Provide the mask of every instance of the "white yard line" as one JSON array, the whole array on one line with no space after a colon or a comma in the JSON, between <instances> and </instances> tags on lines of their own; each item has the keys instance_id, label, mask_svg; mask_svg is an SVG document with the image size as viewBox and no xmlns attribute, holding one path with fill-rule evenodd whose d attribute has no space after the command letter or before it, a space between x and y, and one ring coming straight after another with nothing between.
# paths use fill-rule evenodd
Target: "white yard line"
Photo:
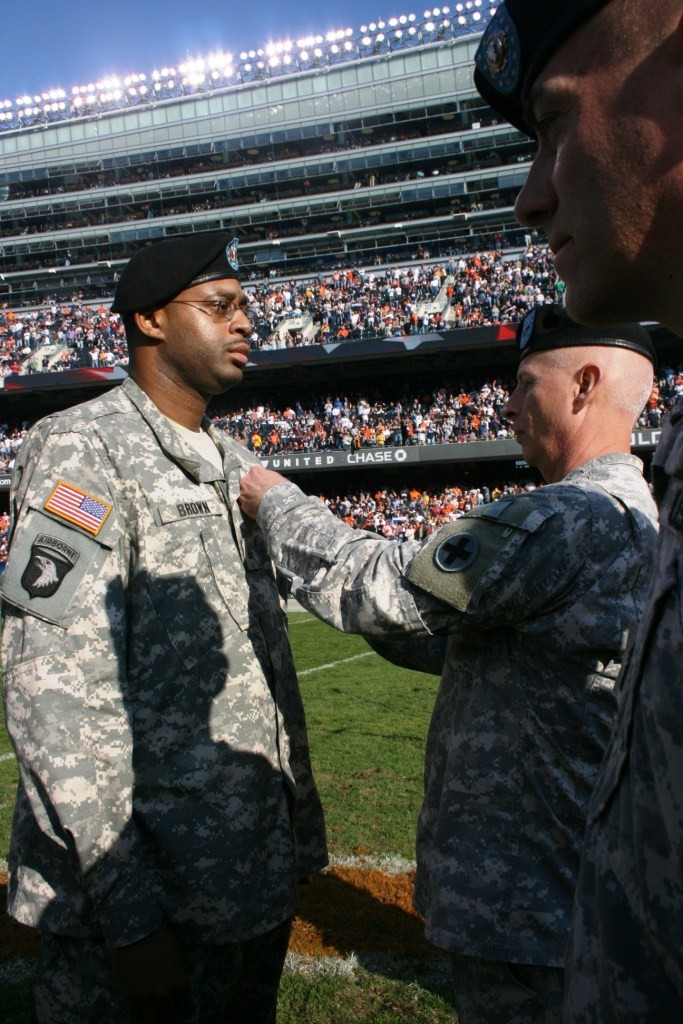
<instances>
[{"instance_id":1,"label":"white yard line","mask_svg":"<svg viewBox=\"0 0 683 1024\"><path fill-rule=\"evenodd\" d=\"M309 977L335 976L345 978L353 978L361 967L371 973L380 973L390 977L399 977L404 976L407 981L414 981L414 964L410 961L401 962L398 958L376 954L358 954L352 953L344 957L325 956L314 957L288 952L285 960L284 973L301 975ZM6 986L19 985L35 973L35 958L20 958L0 966L0 984ZM445 969L440 960L425 973L425 964L420 967L421 978L424 982L425 977L441 977Z\"/></svg>"},{"instance_id":2,"label":"white yard line","mask_svg":"<svg viewBox=\"0 0 683 1024\"><path fill-rule=\"evenodd\" d=\"M377 855L330 855L330 864L326 871L334 867L346 867L359 868L365 870L378 870L387 875L406 874L416 868L416 862L397 855L389 854L379 854Z\"/></svg>"},{"instance_id":3,"label":"white yard line","mask_svg":"<svg viewBox=\"0 0 683 1024\"><path fill-rule=\"evenodd\" d=\"M447 960L441 957L435 947L434 954L426 963L422 957L419 972L419 982L416 981L416 966L413 960L390 954L374 953L351 953L344 957L325 956L315 957L288 952L285 960L284 973L301 975L309 977L334 976L353 978L361 968L369 974L381 974L388 978L401 979L409 983L417 995L421 987L429 987L430 983L447 984L450 976L450 967Z\"/></svg>"},{"instance_id":4,"label":"white yard line","mask_svg":"<svg viewBox=\"0 0 683 1024\"><path fill-rule=\"evenodd\" d=\"M306 976L323 976L330 975L350 978L356 974L359 964L357 957L352 953L345 958L330 956L314 957L288 952L285 961L284 972L288 974L298 974Z\"/></svg>"},{"instance_id":5,"label":"white yard line","mask_svg":"<svg viewBox=\"0 0 683 1024\"><path fill-rule=\"evenodd\" d=\"M335 667L342 664L352 662L359 659L374 655L375 651L368 651L349 657L337 660L336 662L322 664L302 671L297 671L298 678L320 671Z\"/></svg>"}]
</instances>

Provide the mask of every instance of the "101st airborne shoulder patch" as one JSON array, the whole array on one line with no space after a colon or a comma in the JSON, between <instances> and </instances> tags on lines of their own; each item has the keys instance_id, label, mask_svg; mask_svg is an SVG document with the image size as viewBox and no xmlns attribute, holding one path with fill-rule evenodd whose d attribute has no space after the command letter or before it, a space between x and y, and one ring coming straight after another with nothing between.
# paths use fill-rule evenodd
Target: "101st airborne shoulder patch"
<instances>
[{"instance_id":1,"label":"101st airborne shoulder patch","mask_svg":"<svg viewBox=\"0 0 683 1024\"><path fill-rule=\"evenodd\" d=\"M111 511L113 506L103 499L84 491L72 484L60 480L55 487L43 507L48 512L81 528L94 536L98 535Z\"/></svg>"},{"instance_id":2,"label":"101st airborne shoulder patch","mask_svg":"<svg viewBox=\"0 0 683 1024\"><path fill-rule=\"evenodd\" d=\"M56 593L65 576L74 566L80 555L76 549L59 539L46 534L39 534L32 544L30 559L23 573L21 580L22 585L32 598L40 597L47 598Z\"/></svg>"}]
</instances>

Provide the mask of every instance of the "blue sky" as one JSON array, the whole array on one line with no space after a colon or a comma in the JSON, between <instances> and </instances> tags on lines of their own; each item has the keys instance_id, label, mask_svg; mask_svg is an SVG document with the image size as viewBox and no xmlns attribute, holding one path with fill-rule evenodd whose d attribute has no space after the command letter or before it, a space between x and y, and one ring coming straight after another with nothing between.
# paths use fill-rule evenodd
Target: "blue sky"
<instances>
[{"instance_id":1,"label":"blue sky","mask_svg":"<svg viewBox=\"0 0 683 1024\"><path fill-rule=\"evenodd\" d=\"M156 67L173 66L190 57L205 56L220 49L238 55L241 50L262 47L269 41L306 36L344 28L358 29L362 24L414 12L420 20L430 4L411 7L392 0L346 0L341 5L323 4L318 0L247 0L241 3L217 3L213 0L104 0L33 0L28 4L7 0L3 17L4 42L0 59L0 101L63 87L68 93L73 85L84 85L109 76L151 72Z\"/></svg>"}]
</instances>

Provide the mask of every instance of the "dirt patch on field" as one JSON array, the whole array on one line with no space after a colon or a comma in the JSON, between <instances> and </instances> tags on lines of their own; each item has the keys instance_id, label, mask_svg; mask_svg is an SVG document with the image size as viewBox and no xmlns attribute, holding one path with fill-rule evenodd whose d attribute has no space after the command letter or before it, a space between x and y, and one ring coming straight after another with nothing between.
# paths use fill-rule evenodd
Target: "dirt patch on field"
<instances>
[{"instance_id":1,"label":"dirt patch on field","mask_svg":"<svg viewBox=\"0 0 683 1024\"><path fill-rule=\"evenodd\" d=\"M352 953L385 954L418 961L432 958L437 951L424 938L422 921L411 908L414 873L387 874L379 870L335 865L301 888L302 903L294 925L290 947L292 952L311 957L345 957ZM6 913L6 877L0 874L0 965L21 958L33 959L37 956L39 943L37 933L12 921Z\"/></svg>"},{"instance_id":2,"label":"dirt patch on field","mask_svg":"<svg viewBox=\"0 0 683 1024\"><path fill-rule=\"evenodd\" d=\"M310 956L346 956L352 953L385 953L412 959L420 959L434 955L434 948L424 938L422 920L413 912L411 904L414 873L388 874L378 870L336 866L319 875L301 889L302 903L294 925L290 947L291 951Z\"/></svg>"}]
</instances>

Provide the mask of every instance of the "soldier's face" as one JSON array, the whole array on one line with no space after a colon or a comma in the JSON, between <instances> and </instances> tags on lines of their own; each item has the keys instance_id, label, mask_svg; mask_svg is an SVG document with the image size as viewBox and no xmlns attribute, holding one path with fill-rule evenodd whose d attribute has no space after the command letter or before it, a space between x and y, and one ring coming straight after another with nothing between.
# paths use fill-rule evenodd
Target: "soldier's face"
<instances>
[{"instance_id":1,"label":"soldier's face","mask_svg":"<svg viewBox=\"0 0 683 1024\"><path fill-rule=\"evenodd\" d=\"M190 387L205 397L222 393L240 383L248 359L251 325L245 311L245 297L239 282L234 279L223 279L192 286L179 294L160 311L160 321L163 326L163 343L159 355L177 381ZM238 307L231 319L226 319L234 306Z\"/></svg>"},{"instance_id":2,"label":"soldier's face","mask_svg":"<svg viewBox=\"0 0 683 1024\"><path fill-rule=\"evenodd\" d=\"M682 76L672 65L669 73L666 46L649 52L645 45L614 46L607 57L600 57L606 31L619 31L610 22L619 16L620 5L609 4L600 16L573 35L550 60L534 84L529 99L529 118L538 136L538 152L516 204L516 216L522 224L545 228L559 276L565 281L567 311L579 322L594 325L650 319L683 322L675 279L680 263L680 221L683 204L683 174L681 170L683 119L674 97Z\"/></svg>"},{"instance_id":3,"label":"soldier's face","mask_svg":"<svg viewBox=\"0 0 683 1024\"><path fill-rule=\"evenodd\" d=\"M522 449L525 460L541 472L546 482L553 483L563 478L568 470L568 458L572 448L573 403L575 395L575 375L573 369L553 366L553 353L540 352L526 357L519 366L516 387L503 409L503 414L512 421L515 435Z\"/></svg>"}]
</instances>

